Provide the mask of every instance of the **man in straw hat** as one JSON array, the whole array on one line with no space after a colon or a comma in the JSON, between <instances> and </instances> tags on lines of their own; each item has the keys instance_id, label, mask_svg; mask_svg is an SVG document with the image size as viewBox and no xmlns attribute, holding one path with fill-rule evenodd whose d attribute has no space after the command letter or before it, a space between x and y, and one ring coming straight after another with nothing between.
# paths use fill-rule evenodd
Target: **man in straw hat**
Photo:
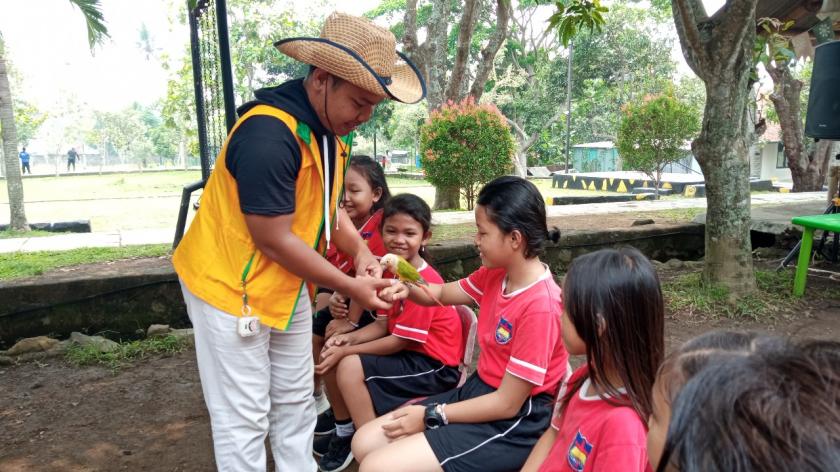
<instances>
[{"instance_id":1,"label":"man in straw hat","mask_svg":"<svg viewBox=\"0 0 840 472\"><path fill-rule=\"evenodd\" d=\"M317 467L311 452L316 415L313 398L313 362L311 350L311 298L314 285L329 287L348 295L368 309L387 309L389 305L377 297L377 291L393 282L380 279L381 269L341 206L344 173L355 128L370 119L376 105L386 98L414 104L425 96L425 86L416 68L395 50L394 34L362 18L336 13L327 18L319 38L287 38L274 44L281 52L311 66L307 77L255 92L256 100L238 108L240 117L225 142L202 196L201 209L172 257L195 333L196 352L204 397L210 414L217 468L234 471L266 470L264 439L268 432L277 471L313 471ZM321 255L330 244L353 257L359 276L351 278L328 263Z\"/></svg>"}]
</instances>

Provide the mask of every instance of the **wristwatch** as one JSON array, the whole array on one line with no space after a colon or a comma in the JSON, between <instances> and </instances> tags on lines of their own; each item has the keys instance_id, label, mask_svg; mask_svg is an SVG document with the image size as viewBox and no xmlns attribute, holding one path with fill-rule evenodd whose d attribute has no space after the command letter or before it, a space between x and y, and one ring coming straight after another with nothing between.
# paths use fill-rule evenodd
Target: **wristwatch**
<instances>
[{"instance_id":1,"label":"wristwatch","mask_svg":"<svg viewBox=\"0 0 840 472\"><path fill-rule=\"evenodd\" d=\"M447 422L442 410L442 405L434 403L436 404L431 404L426 407L424 417L424 422L426 429L436 429L448 423Z\"/></svg>"}]
</instances>

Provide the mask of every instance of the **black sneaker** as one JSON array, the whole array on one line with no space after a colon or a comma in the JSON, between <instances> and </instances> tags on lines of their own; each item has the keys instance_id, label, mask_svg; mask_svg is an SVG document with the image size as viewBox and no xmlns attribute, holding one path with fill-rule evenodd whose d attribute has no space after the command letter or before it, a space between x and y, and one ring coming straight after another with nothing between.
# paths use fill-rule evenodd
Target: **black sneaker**
<instances>
[{"instance_id":1,"label":"black sneaker","mask_svg":"<svg viewBox=\"0 0 840 472\"><path fill-rule=\"evenodd\" d=\"M322 436L329 435L335 431L335 417L331 408L323 413L318 415L316 425L314 432L315 436Z\"/></svg>"},{"instance_id":2,"label":"black sneaker","mask_svg":"<svg viewBox=\"0 0 840 472\"><path fill-rule=\"evenodd\" d=\"M329 450L329 445L336 433L333 431L332 433L320 436L315 437L313 441L313 454L318 457L324 456Z\"/></svg>"},{"instance_id":3,"label":"black sneaker","mask_svg":"<svg viewBox=\"0 0 840 472\"><path fill-rule=\"evenodd\" d=\"M348 467L354 458L352 453L351 446L353 436L340 437L335 434L329 444L329 448L326 454L322 456L319 462L319 469L323 472L338 472L343 470Z\"/></svg>"}]
</instances>

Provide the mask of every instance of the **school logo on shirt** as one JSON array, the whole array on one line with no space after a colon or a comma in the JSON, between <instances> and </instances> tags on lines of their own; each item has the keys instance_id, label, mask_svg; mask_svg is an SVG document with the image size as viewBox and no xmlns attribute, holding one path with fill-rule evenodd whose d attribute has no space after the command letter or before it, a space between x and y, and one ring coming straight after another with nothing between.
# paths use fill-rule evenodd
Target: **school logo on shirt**
<instances>
[{"instance_id":1,"label":"school logo on shirt","mask_svg":"<svg viewBox=\"0 0 840 472\"><path fill-rule=\"evenodd\" d=\"M495 338L498 344L506 344L511 341L512 335L513 327L511 322L510 322L503 317L499 321L495 333Z\"/></svg>"},{"instance_id":2,"label":"school logo on shirt","mask_svg":"<svg viewBox=\"0 0 840 472\"><path fill-rule=\"evenodd\" d=\"M360 235L363 240L367 240L371 239L373 235L373 231L364 231L360 232Z\"/></svg>"},{"instance_id":3,"label":"school logo on shirt","mask_svg":"<svg viewBox=\"0 0 840 472\"><path fill-rule=\"evenodd\" d=\"M574 471L581 472L584 470L585 464L589 454L591 453L593 447L582 434L578 431L573 442L570 446L568 452L567 459L570 466Z\"/></svg>"}]
</instances>

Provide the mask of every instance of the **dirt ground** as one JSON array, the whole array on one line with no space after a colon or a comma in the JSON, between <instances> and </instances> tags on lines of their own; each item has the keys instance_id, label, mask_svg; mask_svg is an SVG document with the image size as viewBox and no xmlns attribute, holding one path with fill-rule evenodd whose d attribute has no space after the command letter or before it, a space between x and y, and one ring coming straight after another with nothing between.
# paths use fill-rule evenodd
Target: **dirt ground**
<instances>
[{"instance_id":1,"label":"dirt ground","mask_svg":"<svg viewBox=\"0 0 840 472\"><path fill-rule=\"evenodd\" d=\"M17 365L0 367L0 472L40 471L116 471L120 470L189 471L214 470L209 423L202 396L193 349L188 349L170 357L156 357L138 362L115 373L104 367L77 367L60 358ZM765 321L741 321L711 317L670 314L665 325L668 349L690 338L712 329L759 330L802 337L840 339L840 299L806 298L796 305L796 314ZM810 277L806 294L837 286L837 281L826 278ZM592 221L580 220L580 227L591 227ZM677 274L663 272L663 280ZM564 227L570 227L571 222L565 221Z\"/></svg>"}]
</instances>

